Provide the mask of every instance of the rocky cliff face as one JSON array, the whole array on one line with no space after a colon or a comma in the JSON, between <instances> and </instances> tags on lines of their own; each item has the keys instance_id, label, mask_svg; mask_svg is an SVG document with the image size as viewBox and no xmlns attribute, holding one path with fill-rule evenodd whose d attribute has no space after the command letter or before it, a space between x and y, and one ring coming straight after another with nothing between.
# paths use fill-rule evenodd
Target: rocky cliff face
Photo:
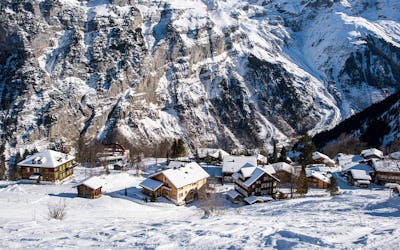
<instances>
[{"instance_id":1,"label":"rocky cliff face","mask_svg":"<svg viewBox=\"0 0 400 250\"><path fill-rule=\"evenodd\" d=\"M400 4L383 1L310 0L292 4L282 0L227 1L219 0L162 1L154 0L93 0L89 1L67 0L4 0L0 7L0 79L2 138L8 148L56 139L71 143L81 135L111 140L113 132L118 131L137 144L148 144L170 138L182 137L192 147L217 145L229 149L244 145L250 147L264 147L271 143L272 138L285 141L307 131L313 132L332 127L352 113L359 111L399 89L400 47L400 27L399 20Z\"/></svg>"}]
</instances>

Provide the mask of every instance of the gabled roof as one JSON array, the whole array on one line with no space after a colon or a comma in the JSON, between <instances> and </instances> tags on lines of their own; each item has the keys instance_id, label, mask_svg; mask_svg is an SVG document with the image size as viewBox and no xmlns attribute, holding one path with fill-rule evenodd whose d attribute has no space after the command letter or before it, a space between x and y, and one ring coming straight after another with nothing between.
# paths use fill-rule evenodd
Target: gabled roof
<instances>
[{"instance_id":1,"label":"gabled roof","mask_svg":"<svg viewBox=\"0 0 400 250\"><path fill-rule=\"evenodd\" d=\"M372 148L363 150L362 149L361 156L365 158L366 157L376 156L380 158L383 158L383 152L375 148Z\"/></svg>"},{"instance_id":2,"label":"gabled roof","mask_svg":"<svg viewBox=\"0 0 400 250\"><path fill-rule=\"evenodd\" d=\"M274 172L279 171L284 171L291 174L295 174L295 170L293 166L285 162L276 162L278 163L274 163L268 166L274 167L272 168L276 171Z\"/></svg>"},{"instance_id":3,"label":"gabled roof","mask_svg":"<svg viewBox=\"0 0 400 250\"><path fill-rule=\"evenodd\" d=\"M75 157L59 152L51 150L45 150L47 151L38 152L22 161L17 164L19 166L37 167L48 168L54 168L59 166L65 163L75 159Z\"/></svg>"},{"instance_id":4,"label":"gabled roof","mask_svg":"<svg viewBox=\"0 0 400 250\"><path fill-rule=\"evenodd\" d=\"M235 190L233 189L232 189L228 191L227 194L230 198L235 199L238 197L243 196Z\"/></svg>"},{"instance_id":5,"label":"gabled roof","mask_svg":"<svg viewBox=\"0 0 400 250\"><path fill-rule=\"evenodd\" d=\"M277 181L279 181L279 179L278 179L274 176L269 173L264 169L260 167L256 167L252 173L251 174L250 178L249 178L245 181L243 183L244 186L249 187L263 175L266 174L268 175Z\"/></svg>"},{"instance_id":6,"label":"gabled roof","mask_svg":"<svg viewBox=\"0 0 400 250\"><path fill-rule=\"evenodd\" d=\"M228 155L230 154L221 149L211 148L199 148L198 150L197 148L198 157L200 158L204 158L208 155L207 154L211 157L216 158L218 158L220 154L222 158L223 157Z\"/></svg>"},{"instance_id":7,"label":"gabled roof","mask_svg":"<svg viewBox=\"0 0 400 250\"><path fill-rule=\"evenodd\" d=\"M257 167L251 164L247 163L240 169L240 172L243 178L247 178L250 177L253 172L256 168Z\"/></svg>"},{"instance_id":8,"label":"gabled roof","mask_svg":"<svg viewBox=\"0 0 400 250\"><path fill-rule=\"evenodd\" d=\"M353 179L360 180L371 180L371 176L367 174L367 172L363 170L357 169L352 169L351 171L350 169L351 176L352 174Z\"/></svg>"},{"instance_id":9,"label":"gabled roof","mask_svg":"<svg viewBox=\"0 0 400 250\"><path fill-rule=\"evenodd\" d=\"M257 196L250 196L245 198L244 197L244 201L245 201L250 205L251 205L257 202L265 202L275 200L271 197Z\"/></svg>"},{"instance_id":10,"label":"gabled roof","mask_svg":"<svg viewBox=\"0 0 400 250\"><path fill-rule=\"evenodd\" d=\"M237 172L247 163L248 163L254 166L257 166L257 158L254 156L229 156L231 155L223 157L223 167L222 172L227 173L233 173Z\"/></svg>"},{"instance_id":11,"label":"gabled roof","mask_svg":"<svg viewBox=\"0 0 400 250\"><path fill-rule=\"evenodd\" d=\"M317 151L312 154L312 159L315 160L320 159L322 158L324 163L331 163L335 164L335 161L334 161L328 156Z\"/></svg>"},{"instance_id":12,"label":"gabled roof","mask_svg":"<svg viewBox=\"0 0 400 250\"><path fill-rule=\"evenodd\" d=\"M168 169L161 172L171 183L171 184L177 188L180 188L185 186L189 184L195 183L202 179L210 177L209 176L209 174L199 165L195 162L190 162L192 163L187 163L182 167L173 169Z\"/></svg>"},{"instance_id":13,"label":"gabled roof","mask_svg":"<svg viewBox=\"0 0 400 250\"><path fill-rule=\"evenodd\" d=\"M372 159L372 164L374 169L378 172L385 172L400 173L400 161L396 160L385 159L383 160Z\"/></svg>"},{"instance_id":14,"label":"gabled roof","mask_svg":"<svg viewBox=\"0 0 400 250\"><path fill-rule=\"evenodd\" d=\"M330 178L331 176L332 175L321 172L306 168L306 177L313 177L321 181L329 184L330 182Z\"/></svg>"},{"instance_id":15,"label":"gabled roof","mask_svg":"<svg viewBox=\"0 0 400 250\"><path fill-rule=\"evenodd\" d=\"M160 188L163 184L162 182L149 178L147 178L138 185L149 190L154 191L155 191Z\"/></svg>"},{"instance_id":16,"label":"gabled roof","mask_svg":"<svg viewBox=\"0 0 400 250\"><path fill-rule=\"evenodd\" d=\"M86 186L94 190L102 187L104 180L96 176L92 176L92 177L87 178L83 180L77 184L72 187L76 187L82 185Z\"/></svg>"},{"instance_id":17,"label":"gabled roof","mask_svg":"<svg viewBox=\"0 0 400 250\"><path fill-rule=\"evenodd\" d=\"M272 175L277 173L276 172L276 171L272 165L266 165L264 166L259 166L262 168L268 173Z\"/></svg>"}]
</instances>

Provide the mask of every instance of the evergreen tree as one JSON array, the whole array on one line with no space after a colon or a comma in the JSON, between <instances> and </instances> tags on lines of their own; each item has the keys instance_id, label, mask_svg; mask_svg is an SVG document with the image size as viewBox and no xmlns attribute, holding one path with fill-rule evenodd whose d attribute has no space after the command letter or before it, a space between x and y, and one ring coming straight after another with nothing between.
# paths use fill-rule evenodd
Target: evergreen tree
<instances>
[{"instance_id":1,"label":"evergreen tree","mask_svg":"<svg viewBox=\"0 0 400 250\"><path fill-rule=\"evenodd\" d=\"M301 194L302 195L306 194L308 191L308 184L305 169L305 167L303 166L301 171L299 177L297 184L297 193Z\"/></svg>"},{"instance_id":2,"label":"evergreen tree","mask_svg":"<svg viewBox=\"0 0 400 250\"><path fill-rule=\"evenodd\" d=\"M173 143L171 147L171 152L170 156L173 158L179 157L178 156L178 144L176 138L173 142Z\"/></svg>"},{"instance_id":3,"label":"evergreen tree","mask_svg":"<svg viewBox=\"0 0 400 250\"><path fill-rule=\"evenodd\" d=\"M284 147L282 147L279 158L279 162L286 162L287 160L287 155L286 148Z\"/></svg>"},{"instance_id":4,"label":"evergreen tree","mask_svg":"<svg viewBox=\"0 0 400 250\"><path fill-rule=\"evenodd\" d=\"M222 156L221 151L219 151L218 158L219 163L221 163L223 161L223 157Z\"/></svg>"},{"instance_id":5,"label":"evergreen tree","mask_svg":"<svg viewBox=\"0 0 400 250\"><path fill-rule=\"evenodd\" d=\"M212 163L211 162L211 158L208 152L207 153L205 158L205 162L208 164Z\"/></svg>"},{"instance_id":6,"label":"evergreen tree","mask_svg":"<svg viewBox=\"0 0 400 250\"><path fill-rule=\"evenodd\" d=\"M171 155L173 158L185 156L186 154L186 150L184 145L184 141L181 139L177 139L179 140L174 140L173 144L171 148Z\"/></svg>"},{"instance_id":7,"label":"evergreen tree","mask_svg":"<svg viewBox=\"0 0 400 250\"><path fill-rule=\"evenodd\" d=\"M0 158L0 179L4 179L5 177L6 170L5 157L3 153Z\"/></svg>"},{"instance_id":8,"label":"evergreen tree","mask_svg":"<svg viewBox=\"0 0 400 250\"><path fill-rule=\"evenodd\" d=\"M276 143L277 144L275 140L273 140L273 152L271 160L271 163L276 163L278 160L278 156L277 147Z\"/></svg>"},{"instance_id":9,"label":"evergreen tree","mask_svg":"<svg viewBox=\"0 0 400 250\"><path fill-rule=\"evenodd\" d=\"M177 145L178 152L178 156L181 157L186 155L186 150L184 145L184 141L182 139L178 139L178 147Z\"/></svg>"},{"instance_id":10,"label":"evergreen tree","mask_svg":"<svg viewBox=\"0 0 400 250\"><path fill-rule=\"evenodd\" d=\"M300 152L300 156L299 163L303 166L314 163L313 162L312 155L312 153L316 151L314 143L312 141L311 137L307 134L300 139L298 147Z\"/></svg>"},{"instance_id":11,"label":"evergreen tree","mask_svg":"<svg viewBox=\"0 0 400 250\"><path fill-rule=\"evenodd\" d=\"M194 155L195 161L198 163L200 163L200 160L198 151L196 148Z\"/></svg>"},{"instance_id":12,"label":"evergreen tree","mask_svg":"<svg viewBox=\"0 0 400 250\"><path fill-rule=\"evenodd\" d=\"M331 195L335 195L338 194L338 190L339 191L336 178L334 178L333 175L330 179L330 183L328 187L328 191L329 190Z\"/></svg>"}]
</instances>

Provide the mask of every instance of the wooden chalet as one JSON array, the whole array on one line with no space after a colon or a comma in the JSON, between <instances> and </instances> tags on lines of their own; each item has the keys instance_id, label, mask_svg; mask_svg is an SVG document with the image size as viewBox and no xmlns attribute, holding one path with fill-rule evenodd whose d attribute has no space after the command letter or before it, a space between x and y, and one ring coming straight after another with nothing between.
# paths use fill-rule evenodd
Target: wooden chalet
<instances>
[{"instance_id":1,"label":"wooden chalet","mask_svg":"<svg viewBox=\"0 0 400 250\"><path fill-rule=\"evenodd\" d=\"M353 169L349 170L347 175L349 184L359 187L367 187L370 185L370 181L372 180L371 176L364 170L360 169Z\"/></svg>"},{"instance_id":2,"label":"wooden chalet","mask_svg":"<svg viewBox=\"0 0 400 250\"><path fill-rule=\"evenodd\" d=\"M399 160L387 159L380 160L376 159L372 159L371 162L372 167L375 171L374 176L374 180L379 184L392 183L396 183L400 184L400 162Z\"/></svg>"},{"instance_id":3,"label":"wooden chalet","mask_svg":"<svg viewBox=\"0 0 400 250\"><path fill-rule=\"evenodd\" d=\"M129 157L129 150L125 149L126 148L122 145L117 143L112 143L103 145L104 146L103 151L97 154L97 159L100 163L109 164L115 164L119 162L126 163Z\"/></svg>"},{"instance_id":4,"label":"wooden chalet","mask_svg":"<svg viewBox=\"0 0 400 250\"><path fill-rule=\"evenodd\" d=\"M223 158L224 157L229 155L230 154L221 149L213 148L201 148L197 149L197 156L200 161L207 162L221 162Z\"/></svg>"},{"instance_id":5,"label":"wooden chalet","mask_svg":"<svg viewBox=\"0 0 400 250\"><path fill-rule=\"evenodd\" d=\"M383 157L383 152L375 148L372 148L363 150L362 151L360 155L365 159L382 159Z\"/></svg>"},{"instance_id":6,"label":"wooden chalet","mask_svg":"<svg viewBox=\"0 0 400 250\"><path fill-rule=\"evenodd\" d=\"M280 181L272 174L274 173L273 168L269 168L257 167L250 164L242 168L241 168L239 172L233 174L232 177L234 180L234 184L235 190L239 193L244 197L257 196L274 195L277 191L277 183Z\"/></svg>"},{"instance_id":7,"label":"wooden chalet","mask_svg":"<svg viewBox=\"0 0 400 250\"><path fill-rule=\"evenodd\" d=\"M207 183L208 173L200 166L194 162L189 163L184 163L179 167L168 169L154 174L139 184L142 188L143 193L153 197L158 197L162 196L172 201L178 205L182 205L190 201L198 198L199 191L203 188L205 188Z\"/></svg>"},{"instance_id":8,"label":"wooden chalet","mask_svg":"<svg viewBox=\"0 0 400 250\"><path fill-rule=\"evenodd\" d=\"M28 179L36 181L38 183L41 181L47 181L51 182L60 181L72 175L73 175L73 169L76 165L74 162L75 157L59 152L51 150L45 150L47 151L40 152L28 157L24 160L18 163L17 166L20 168L21 172L22 179Z\"/></svg>"},{"instance_id":9,"label":"wooden chalet","mask_svg":"<svg viewBox=\"0 0 400 250\"><path fill-rule=\"evenodd\" d=\"M323 164L329 167L335 167L335 161L330 158L330 157L317 151L312 154L313 164Z\"/></svg>"},{"instance_id":10,"label":"wooden chalet","mask_svg":"<svg viewBox=\"0 0 400 250\"><path fill-rule=\"evenodd\" d=\"M86 179L82 181L73 187L77 187L78 196L83 198L94 199L101 197L102 193L101 187L102 189L103 181L98 177L94 176Z\"/></svg>"},{"instance_id":11,"label":"wooden chalet","mask_svg":"<svg viewBox=\"0 0 400 250\"><path fill-rule=\"evenodd\" d=\"M331 174L324 172L315 170L315 169L310 168L306 168L306 172L307 182L309 187L316 188L327 189L330 183L330 180Z\"/></svg>"}]
</instances>

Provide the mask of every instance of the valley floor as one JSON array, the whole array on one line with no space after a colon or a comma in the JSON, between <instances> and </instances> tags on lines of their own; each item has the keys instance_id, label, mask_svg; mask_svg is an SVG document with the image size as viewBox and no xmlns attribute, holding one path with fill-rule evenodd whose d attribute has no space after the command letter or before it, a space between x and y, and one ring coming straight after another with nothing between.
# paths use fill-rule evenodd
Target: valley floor
<instances>
[{"instance_id":1,"label":"valley floor","mask_svg":"<svg viewBox=\"0 0 400 250\"><path fill-rule=\"evenodd\" d=\"M51 249L59 248L74 249L126 248L135 249L218 249L222 248L237 249L264 249L269 248L288 249L293 248L306 249L327 248L400 249L400 197L389 197L389 191L376 186L370 189L356 189L339 180L342 195L331 197L324 191L312 190L306 198L271 202L246 206L233 206L225 200L223 209L207 217L197 203L178 207L166 201L144 203L137 194L141 194L137 186L143 177L135 177L134 173L113 173L105 178L106 182L104 189L107 193L95 201L76 197L76 189L72 186L85 177L83 169L77 169L74 179L69 180L62 184L50 185L39 185L0 181L0 249L28 248ZM67 214L65 219L61 221L48 219L48 205L62 201L67 205ZM128 192L128 197L124 196L125 186Z\"/></svg>"}]
</instances>

